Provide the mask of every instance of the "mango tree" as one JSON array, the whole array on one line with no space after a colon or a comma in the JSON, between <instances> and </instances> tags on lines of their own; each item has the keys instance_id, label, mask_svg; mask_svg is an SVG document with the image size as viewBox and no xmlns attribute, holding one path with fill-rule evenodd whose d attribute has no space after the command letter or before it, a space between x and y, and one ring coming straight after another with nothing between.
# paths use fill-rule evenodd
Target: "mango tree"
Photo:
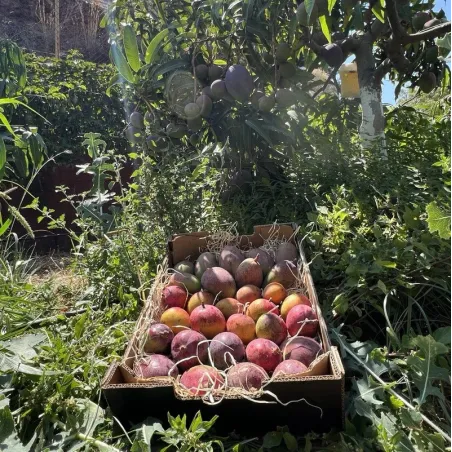
<instances>
[{"instance_id":1,"label":"mango tree","mask_svg":"<svg viewBox=\"0 0 452 452\"><path fill-rule=\"evenodd\" d=\"M307 0L296 9L299 21L304 28L304 43L313 51L333 67L337 67L350 53L355 55L358 72L362 110L361 137L365 145L373 145L377 139L384 140L384 119L382 103L382 80L387 73L391 80L398 82L396 89L396 97L404 84L410 83L412 87L419 86L421 91L428 93L442 85L445 90L450 90L450 71L444 59L450 53L450 22L444 19L444 12L433 13L434 1L385 0L373 0L366 2L351 0ZM323 33L310 33L318 23Z\"/></svg>"},{"instance_id":2,"label":"mango tree","mask_svg":"<svg viewBox=\"0 0 452 452\"><path fill-rule=\"evenodd\" d=\"M379 1L370 3L350 0L307 0L301 4L287 0L236 0L231 2L197 1L147 2L143 0L116 0L109 9L102 23L111 30L111 56L119 72L113 83L122 83L131 108L127 135L132 142L141 144L154 152L185 146L221 145L216 153L223 163L242 167L246 162L265 163L267 169L298 151L311 148L318 132L314 118L323 115L322 135L326 136L329 122L336 127L357 113L356 103L343 101L336 93L322 95L323 89L336 84L335 75L340 66L350 54L356 55L361 93L362 117L360 132L365 147L373 146L384 137L384 119L381 98L381 84L385 73L398 82L397 91L408 82L426 91L449 85L448 69L442 57L446 39L434 42L434 38L446 35L450 24L431 12L432 2L398 2L398 7L390 0L385 5ZM319 68L331 74L326 82L316 80L311 73Z\"/></svg>"}]
</instances>

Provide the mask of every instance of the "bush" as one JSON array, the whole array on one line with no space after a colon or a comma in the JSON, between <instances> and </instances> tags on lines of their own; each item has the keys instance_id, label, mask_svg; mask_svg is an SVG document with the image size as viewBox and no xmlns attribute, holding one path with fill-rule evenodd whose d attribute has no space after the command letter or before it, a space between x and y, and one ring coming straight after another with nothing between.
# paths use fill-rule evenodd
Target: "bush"
<instances>
[{"instance_id":1,"label":"bush","mask_svg":"<svg viewBox=\"0 0 452 452\"><path fill-rule=\"evenodd\" d=\"M28 113L23 110L16 110L12 123L37 126L47 146L50 157L67 149L73 150L73 154L70 158L71 162L78 161L82 158L84 151L79 148L74 148L80 141L84 134L94 130L100 130L106 138L110 147L117 149L125 149L126 145L123 135L123 130L125 126L124 115L124 106L117 91L111 90L110 95L106 94L112 78L115 74L112 66L91 63L84 60L83 55L76 51L71 51L65 59L58 60L54 58L42 57L26 53L27 75L28 81L23 93L28 98L28 105L42 115L45 120L32 113Z\"/></svg>"}]
</instances>

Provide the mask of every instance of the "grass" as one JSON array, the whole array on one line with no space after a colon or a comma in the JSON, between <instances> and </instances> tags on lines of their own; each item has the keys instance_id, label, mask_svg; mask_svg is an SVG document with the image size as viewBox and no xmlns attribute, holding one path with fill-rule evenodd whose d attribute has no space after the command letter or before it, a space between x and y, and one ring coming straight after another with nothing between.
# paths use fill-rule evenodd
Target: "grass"
<instances>
[{"instance_id":1,"label":"grass","mask_svg":"<svg viewBox=\"0 0 452 452\"><path fill-rule=\"evenodd\" d=\"M78 301L82 299L84 293L88 286L88 280L74 270L74 264L69 253L53 253L51 254L37 257L36 260L37 271L32 274L28 279L27 283L34 286L37 292L50 293L55 304L55 310L59 310L63 312L70 310Z\"/></svg>"},{"instance_id":2,"label":"grass","mask_svg":"<svg viewBox=\"0 0 452 452\"><path fill-rule=\"evenodd\" d=\"M87 286L86 280L80 275L76 274L71 266L71 257L67 254L51 254L53 255L29 257L25 259L16 258L13 264L7 263L6 259L2 261L7 272L4 278L4 287L9 286L9 290L0 295L0 302L2 323L8 332L3 339L23 333L30 329L36 328L58 318L58 316L65 313L71 315L71 311L80 301Z\"/></svg>"}]
</instances>

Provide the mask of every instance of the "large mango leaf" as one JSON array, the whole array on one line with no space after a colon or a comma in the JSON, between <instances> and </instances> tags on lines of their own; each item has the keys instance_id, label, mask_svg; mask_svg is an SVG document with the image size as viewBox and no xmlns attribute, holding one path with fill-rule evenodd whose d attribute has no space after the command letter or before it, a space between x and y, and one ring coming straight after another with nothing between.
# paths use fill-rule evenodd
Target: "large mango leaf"
<instances>
[{"instance_id":1,"label":"large mango leaf","mask_svg":"<svg viewBox=\"0 0 452 452\"><path fill-rule=\"evenodd\" d=\"M141 65L136 34L134 28L130 25L125 25L123 32L123 40L125 51L126 57L131 69L136 72L140 69Z\"/></svg>"},{"instance_id":2,"label":"large mango leaf","mask_svg":"<svg viewBox=\"0 0 452 452\"><path fill-rule=\"evenodd\" d=\"M130 66L125 57L123 53L119 47L116 43L112 43L111 48L111 53L113 61L118 71L124 79L130 83L134 83L135 77Z\"/></svg>"}]
</instances>

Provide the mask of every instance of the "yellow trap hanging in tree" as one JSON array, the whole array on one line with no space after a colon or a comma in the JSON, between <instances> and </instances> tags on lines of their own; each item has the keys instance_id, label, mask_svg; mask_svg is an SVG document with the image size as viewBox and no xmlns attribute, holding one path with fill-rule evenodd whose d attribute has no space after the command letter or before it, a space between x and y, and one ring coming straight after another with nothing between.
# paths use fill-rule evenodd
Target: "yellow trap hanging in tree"
<instances>
[{"instance_id":1,"label":"yellow trap hanging in tree","mask_svg":"<svg viewBox=\"0 0 452 452\"><path fill-rule=\"evenodd\" d=\"M356 98L360 97L360 93L359 86L357 68L356 63L351 63L343 64L339 69L339 73L341 81L341 93L342 97L347 98Z\"/></svg>"}]
</instances>

